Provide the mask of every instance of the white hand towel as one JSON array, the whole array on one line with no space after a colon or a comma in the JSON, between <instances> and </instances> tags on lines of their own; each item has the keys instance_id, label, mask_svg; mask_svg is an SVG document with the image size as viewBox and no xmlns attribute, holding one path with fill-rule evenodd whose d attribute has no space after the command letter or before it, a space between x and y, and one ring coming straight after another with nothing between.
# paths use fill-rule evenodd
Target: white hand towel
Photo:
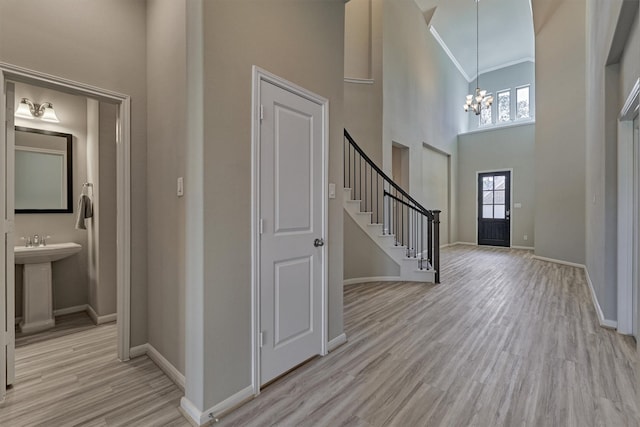
<instances>
[{"instance_id":1,"label":"white hand towel","mask_svg":"<svg viewBox=\"0 0 640 427\"><path fill-rule=\"evenodd\" d=\"M85 220L92 217L93 215L92 201L88 196L83 194L80 198L78 202L77 214L77 218L75 228L78 229L82 229L86 230Z\"/></svg>"}]
</instances>

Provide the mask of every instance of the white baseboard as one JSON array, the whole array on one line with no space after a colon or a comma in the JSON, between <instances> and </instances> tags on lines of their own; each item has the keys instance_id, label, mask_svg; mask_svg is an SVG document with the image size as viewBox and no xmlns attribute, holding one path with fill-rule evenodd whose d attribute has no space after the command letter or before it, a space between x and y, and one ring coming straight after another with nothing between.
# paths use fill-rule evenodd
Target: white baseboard
<instances>
[{"instance_id":1,"label":"white baseboard","mask_svg":"<svg viewBox=\"0 0 640 427\"><path fill-rule=\"evenodd\" d=\"M95 311L91 305L87 305L86 311L96 325L112 322L117 320L117 313L108 314L108 315L99 316Z\"/></svg>"},{"instance_id":2,"label":"white baseboard","mask_svg":"<svg viewBox=\"0 0 640 427\"><path fill-rule=\"evenodd\" d=\"M329 341L327 347L328 352L330 352L347 342L347 338L345 333L343 333Z\"/></svg>"},{"instance_id":3,"label":"white baseboard","mask_svg":"<svg viewBox=\"0 0 640 427\"><path fill-rule=\"evenodd\" d=\"M185 376L174 366L161 354L150 344L147 344L147 356L156 363L165 374L183 391L185 387Z\"/></svg>"},{"instance_id":4,"label":"white baseboard","mask_svg":"<svg viewBox=\"0 0 640 427\"><path fill-rule=\"evenodd\" d=\"M91 315L89 312L89 306L86 304L76 306L68 307L60 309L53 310L54 317L59 316L82 312L87 312L90 317ZM20 317L15 317L15 324L19 324L19 322L24 318Z\"/></svg>"},{"instance_id":5,"label":"white baseboard","mask_svg":"<svg viewBox=\"0 0 640 427\"><path fill-rule=\"evenodd\" d=\"M587 281L591 294L593 304L597 313L598 318L600 326L605 328L612 329L617 329L617 321L610 320L605 318L602 310L599 304L588 270L585 265L584 269Z\"/></svg>"},{"instance_id":6,"label":"white baseboard","mask_svg":"<svg viewBox=\"0 0 640 427\"><path fill-rule=\"evenodd\" d=\"M585 269L585 265L583 264L576 263L562 260L544 257L536 255L533 255L533 259L549 262L564 265L580 268Z\"/></svg>"},{"instance_id":7,"label":"white baseboard","mask_svg":"<svg viewBox=\"0 0 640 427\"><path fill-rule=\"evenodd\" d=\"M455 245L464 245L477 246L477 243L473 242L470 242L458 241L454 243L453 242L452 246Z\"/></svg>"},{"instance_id":8,"label":"white baseboard","mask_svg":"<svg viewBox=\"0 0 640 427\"><path fill-rule=\"evenodd\" d=\"M513 249L530 250L532 251L535 250L535 247L521 246L514 246L516 245L510 247Z\"/></svg>"},{"instance_id":9,"label":"white baseboard","mask_svg":"<svg viewBox=\"0 0 640 427\"><path fill-rule=\"evenodd\" d=\"M248 386L223 401L204 411L199 411L197 407L185 397L182 397L180 403L181 409L199 426L208 425L206 424L217 419L225 413L233 409L248 400L252 399L254 396L253 386Z\"/></svg>"},{"instance_id":10,"label":"white baseboard","mask_svg":"<svg viewBox=\"0 0 640 427\"><path fill-rule=\"evenodd\" d=\"M143 355L146 355L148 350L148 344L144 344L142 345L141 345L130 348L129 353L130 358L134 358L139 357Z\"/></svg>"},{"instance_id":11,"label":"white baseboard","mask_svg":"<svg viewBox=\"0 0 640 427\"><path fill-rule=\"evenodd\" d=\"M183 392L185 385L185 376L181 373L156 349L151 344L147 343L145 344L130 348L129 353L130 358L135 358L143 355L147 355Z\"/></svg>"},{"instance_id":12,"label":"white baseboard","mask_svg":"<svg viewBox=\"0 0 640 427\"><path fill-rule=\"evenodd\" d=\"M58 316L76 313L78 312L87 311L88 304L83 304L81 305L59 309L53 311L54 316Z\"/></svg>"},{"instance_id":13,"label":"white baseboard","mask_svg":"<svg viewBox=\"0 0 640 427\"><path fill-rule=\"evenodd\" d=\"M601 308L590 277L589 272L585 265L577 263L534 255L533 259L564 265L570 266L583 269L591 295L592 302L596 311L598 317L599 325L604 328L613 329L617 329L617 321L608 319L605 318Z\"/></svg>"},{"instance_id":14,"label":"white baseboard","mask_svg":"<svg viewBox=\"0 0 640 427\"><path fill-rule=\"evenodd\" d=\"M343 279L343 285L347 285L354 284L371 282L388 281L400 281L403 279L398 276L380 276L376 277L366 277L347 279Z\"/></svg>"}]
</instances>

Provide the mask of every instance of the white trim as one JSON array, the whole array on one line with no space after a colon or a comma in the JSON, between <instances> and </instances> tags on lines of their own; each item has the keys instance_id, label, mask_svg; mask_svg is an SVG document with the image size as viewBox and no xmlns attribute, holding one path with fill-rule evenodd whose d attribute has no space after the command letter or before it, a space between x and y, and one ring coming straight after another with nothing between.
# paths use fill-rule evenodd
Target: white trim
<instances>
[{"instance_id":1,"label":"white trim","mask_svg":"<svg viewBox=\"0 0 640 427\"><path fill-rule=\"evenodd\" d=\"M536 255L533 255L533 259L564 265L580 268L585 268L584 264L575 263L558 259L544 257Z\"/></svg>"},{"instance_id":2,"label":"white trim","mask_svg":"<svg viewBox=\"0 0 640 427\"><path fill-rule=\"evenodd\" d=\"M514 246L516 245L510 247L513 249L528 250L534 251L532 250L535 250L535 247L521 246Z\"/></svg>"},{"instance_id":3,"label":"white trim","mask_svg":"<svg viewBox=\"0 0 640 427\"><path fill-rule=\"evenodd\" d=\"M356 78L344 77L344 81L345 83L362 84L366 84L371 85L375 83L374 79L368 79Z\"/></svg>"},{"instance_id":4,"label":"white trim","mask_svg":"<svg viewBox=\"0 0 640 427\"><path fill-rule=\"evenodd\" d=\"M347 337L345 333L343 333L329 341L327 347L328 351L330 352L336 349L347 342Z\"/></svg>"},{"instance_id":5,"label":"white trim","mask_svg":"<svg viewBox=\"0 0 640 427\"><path fill-rule=\"evenodd\" d=\"M141 345L133 347L130 350L130 358L134 358L142 356L147 354L148 348L149 345L146 343Z\"/></svg>"},{"instance_id":6,"label":"white trim","mask_svg":"<svg viewBox=\"0 0 640 427\"><path fill-rule=\"evenodd\" d=\"M180 406L187 415L199 426L208 425L211 421L215 422L224 414L254 397L253 386L248 386L223 401L204 411L200 412L194 404L185 397L181 397Z\"/></svg>"},{"instance_id":7,"label":"white trim","mask_svg":"<svg viewBox=\"0 0 640 427\"><path fill-rule=\"evenodd\" d=\"M633 160L633 126L631 121L618 121L618 164L617 171L618 175L617 184L617 246L617 314L619 331L624 334L632 334L633 326L633 303L632 298L633 288L633 198L633 177L634 173Z\"/></svg>"},{"instance_id":8,"label":"white trim","mask_svg":"<svg viewBox=\"0 0 640 427\"><path fill-rule=\"evenodd\" d=\"M617 321L606 319L601 308L587 268L584 264L575 263L567 261L534 255L532 258L537 260L554 263L583 269L591 295L593 304L598 317L599 325L604 328L615 329L617 328Z\"/></svg>"},{"instance_id":9,"label":"white trim","mask_svg":"<svg viewBox=\"0 0 640 427\"><path fill-rule=\"evenodd\" d=\"M53 313L54 317L86 311L87 311L88 304L83 304L81 305L75 306L59 309L53 310Z\"/></svg>"},{"instance_id":10,"label":"white trim","mask_svg":"<svg viewBox=\"0 0 640 427\"><path fill-rule=\"evenodd\" d=\"M461 65L457 60L446 44L437 31L433 25L429 25L429 29L431 33L449 58L464 78L470 83L474 80L466 73Z\"/></svg>"},{"instance_id":11,"label":"white trim","mask_svg":"<svg viewBox=\"0 0 640 427\"><path fill-rule=\"evenodd\" d=\"M106 323L113 322L117 320L117 313L110 314L101 316L97 314L91 305L87 305L86 308L87 313L94 323L94 324L99 325Z\"/></svg>"},{"instance_id":12,"label":"white trim","mask_svg":"<svg viewBox=\"0 0 640 427\"><path fill-rule=\"evenodd\" d=\"M146 354L184 393L185 383L185 376L172 364L156 349L151 344L147 343L147 349Z\"/></svg>"},{"instance_id":13,"label":"white trim","mask_svg":"<svg viewBox=\"0 0 640 427\"><path fill-rule=\"evenodd\" d=\"M185 387L185 376L172 364L156 349L150 343L145 343L131 348L129 352L130 358L134 358L146 355L162 370L164 374L168 376L183 392Z\"/></svg>"},{"instance_id":14,"label":"white trim","mask_svg":"<svg viewBox=\"0 0 640 427\"><path fill-rule=\"evenodd\" d=\"M398 281L402 281L402 278L399 276L376 276L372 277L365 277L346 279L343 280L343 285L348 285L362 283L375 282Z\"/></svg>"},{"instance_id":15,"label":"white trim","mask_svg":"<svg viewBox=\"0 0 640 427\"><path fill-rule=\"evenodd\" d=\"M522 126L531 125L535 125L535 118L529 119L521 119L517 121L512 120L508 122L502 122L501 124L485 125L484 127L475 129L467 132L459 133L458 136L472 135L474 134L487 132L497 130L513 128Z\"/></svg>"},{"instance_id":16,"label":"white trim","mask_svg":"<svg viewBox=\"0 0 640 427\"><path fill-rule=\"evenodd\" d=\"M617 329L617 322L609 319L605 319L603 312L601 308L592 282L587 268L583 266L585 274L590 291L592 299L592 301L598 317L599 325L602 327L610 329Z\"/></svg>"},{"instance_id":17,"label":"white trim","mask_svg":"<svg viewBox=\"0 0 640 427\"><path fill-rule=\"evenodd\" d=\"M618 181L617 196L618 203L617 210L618 214L617 221L617 239L618 243L617 252L617 309L618 331L623 334L633 334L633 285L634 247L634 163L633 120L638 113L640 92L640 77L631 89L619 114L617 140Z\"/></svg>"},{"instance_id":18,"label":"white trim","mask_svg":"<svg viewBox=\"0 0 640 427\"><path fill-rule=\"evenodd\" d=\"M329 101L325 98L254 65L252 69L252 101L251 134L252 140L251 155L252 159L251 218L251 278L252 282L251 295L251 307L252 322L251 339L252 381L250 389L253 396L257 396L260 392L261 381L260 366L260 347L258 342L260 327L260 305L259 301L260 289L260 237L259 233L260 181L260 108L261 104L260 93L260 86L262 81L268 82L292 93L302 97L320 106L322 110L323 131L322 188L322 208L323 221L321 234L326 242L328 238L328 165L329 135ZM320 355L325 356L327 352L328 328L328 244L322 246L323 265L322 272L321 329ZM234 398L234 395L220 404L220 405ZM211 409L212 414L220 411Z\"/></svg>"},{"instance_id":19,"label":"white trim","mask_svg":"<svg viewBox=\"0 0 640 427\"><path fill-rule=\"evenodd\" d=\"M117 222L116 237L118 243L117 248L117 299L118 335L117 343L118 358L123 361L129 360L130 333L131 263L130 249L131 245L131 204L130 153L131 139L130 118L131 110L130 106L131 100L130 96L98 87L6 63L0 61L0 72L5 80L12 80L54 88L63 88L67 91L81 96L96 98L117 103L118 107L116 139ZM1 106L3 117L6 106ZM4 132L1 132L0 138L4 138Z\"/></svg>"},{"instance_id":20,"label":"white trim","mask_svg":"<svg viewBox=\"0 0 640 427\"><path fill-rule=\"evenodd\" d=\"M458 241L452 244L455 245L465 245L474 246L478 246L476 242L468 242L462 241Z\"/></svg>"}]
</instances>

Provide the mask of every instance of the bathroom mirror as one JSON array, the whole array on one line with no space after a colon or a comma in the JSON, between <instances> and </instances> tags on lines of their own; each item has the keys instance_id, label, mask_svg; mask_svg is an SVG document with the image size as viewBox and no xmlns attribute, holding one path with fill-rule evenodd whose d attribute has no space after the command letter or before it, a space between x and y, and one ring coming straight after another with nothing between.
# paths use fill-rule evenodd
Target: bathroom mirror
<instances>
[{"instance_id":1,"label":"bathroom mirror","mask_svg":"<svg viewBox=\"0 0 640 427\"><path fill-rule=\"evenodd\" d=\"M15 139L15 213L72 213L72 134L55 132L16 126Z\"/></svg>"}]
</instances>

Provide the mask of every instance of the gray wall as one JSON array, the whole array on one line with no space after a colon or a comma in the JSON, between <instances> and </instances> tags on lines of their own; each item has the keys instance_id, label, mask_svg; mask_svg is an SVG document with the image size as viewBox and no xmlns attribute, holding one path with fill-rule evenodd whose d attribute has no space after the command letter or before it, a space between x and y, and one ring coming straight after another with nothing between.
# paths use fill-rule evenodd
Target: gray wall
<instances>
[{"instance_id":1,"label":"gray wall","mask_svg":"<svg viewBox=\"0 0 640 427\"><path fill-rule=\"evenodd\" d=\"M463 134L459 136L458 157L459 155L458 176L459 189L457 202L459 215L458 232L459 241L477 243L477 172L513 169L512 176L511 224L512 228L512 246L534 247L535 179L534 155L535 151L535 124L528 124ZM513 208L514 203L521 203L522 208ZM524 235L528 235L528 240L524 240Z\"/></svg>"},{"instance_id":2,"label":"gray wall","mask_svg":"<svg viewBox=\"0 0 640 427\"><path fill-rule=\"evenodd\" d=\"M378 166L382 168L382 122L383 101L382 94L383 80L382 57L382 6L383 0L352 0L346 4L345 29L346 46L345 51L345 77L353 77L368 78L373 81L369 84L344 82L344 117L345 127L357 143ZM348 51L350 31L358 35L369 34L368 44L361 41ZM369 64L369 76L353 75L363 66ZM348 258L349 254L345 252L345 263L349 262ZM356 63L350 67L347 65L352 62ZM365 14L370 19L362 19Z\"/></svg>"},{"instance_id":3,"label":"gray wall","mask_svg":"<svg viewBox=\"0 0 640 427\"><path fill-rule=\"evenodd\" d=\"M451 155L453 200L455 200L457 152L457 135L467 129L468 120L462 108L469 84L451 62L429 31L421 11L413 0L384 0L383 5L383 100L383 164L385 171L391 172L393 142L408 146L410 151L410 175L409 192L419 201L424 202L425 186L423 176L423 144L425 143ZM457 224L457 213L453 208L450 216L451 224ZM457 240L457 231L454 226L451 230L451 240ZM446 185L444 181L437 185Z\"/></svg>"},{"instance_id":4,"label":"gray wall","mask_svg":"<svg viewBox=\"0 0 640 427\"><path fill-rule=\"evenodd\" d=\"M73 163L72 167L73 179L71 196L74 213L62 214L15 214L15 245L25 245L21 238L38 234L42 236L51 235L47 243L77 242L82 246L82 250L77 254L52 264L53 296L54 310L83 305L88 302L88 248L87 231L75 229L76 200L81 190L82 183L86 181L87 168L86 157L87 123L86 102L84 98L23 84L16 84L16 104L23 96L35 102L52 101L61 123L49 123L44 121L16 118L16 125L39 129L73 134ZM16 266L16 316L22 316L22 266Z\"/></svg>"},{"instance_id":5,"label":"gray wall","mask_svg":"<svg viewBox=\"0 0 640 427\"><path fill-rule=\"evenodd\" d=\"M564 0L536 33L536 61L535 65L537 106L536 111L535 156L536 173L535 186L536 190L535 233L535 254L541 256L581 264L585 262L585 109L577 106L586 106L585 89L585 6L583 1ZM536 10L534 6L534 24L538 29Z\"/></svg>"},{"instance_id":6,"label":"gray wall","mask_svg":"<svg viewBox=\"0 0 640 427\"><path fill-rule=\"evenodd\" d=\"M218 0L204 3L203 17L204 39L204 221L204 276L203 303L206 308L203 315L204 381L203 400L204 408L211 407L251 384L251 273L250 264L251 242L251 114L252 65L256 65L329 99L329 181L339 185L342 181L344 35L344 4L343 0L323 1L304 1L274 0L267 2L244 0ZM339 191L337 199L329 200L328 260L329 308L329 340L343 333L342 283L343 279L343 214L342 195ZM187 397L199 404L199 392L187 385ZM193 349L188 345L186 359L192 360L190 353Z\"/></svg>"},{"instance_id":7,"label":"gray wall","mask_svg":"<svg viewBox=\"0 0 640 427\"><path fill-rule=\"evenodd\" d=\"M356 222L344 211L344 250L345 254L344 273L344 279L362 278L371 277L396 277L400 275L400 266L382 250Z\"/></svg>"},{"instance_id":8,"label":"gray wall","mask_svg":"<svg viewBox=\"0 0 640 427\"><path fill-rule=\"evenodd\" d=\"M492 106L492 118L494 125L497 123L497 92L510 88L511 113L511 123L519 121L515 120L516 114L516 88L521 86L530 85L530 119L520 119L521 122L535 119L535 63L527 61L507 67L485 73L480 75L480 81L481 89L485 89L494 96L494 102ZM474 130L479 128L479 117L472 113L467 113L469 120L469 130ZM477 86L477 81L475 80L469 84L468 93L473 95ZM502 122L501 126L510 122Z\"/></svg>"},{"instance_id":9,"label":"gray wall","mask_svg":"<svg viewBox=\"0 0 640 427\"><path fill-rule=\"evenodd\" d=\"M587 32L586 115L586 258L585 263L605 319L617 320L617 136L617 118L632 86L640 74L640 35L638 29L638 2L634 4L632 10L636 13L634 23L628 38L613 39L621 13L631 16L629 9L623 10L623 1L605 2L589 0L587 4ZM622 51L622 58L610 58L610 51Z\"/></svg>"},{"instance_id":10,"label":"gray wall","mask_svg":"<svg viewBox=\"0 0 640 427\"><path fill-rule=\"evenodd\" d=\"M147 59L148 127L147 131L148 137L147 199L149 232L147 237L148 259L148 333L149 343L180 371L184 373L185 298L184 275L184 199L176 196L176 179L185 174L186 106L186 13L184 0L150 0L148 4L147 20L148 54ZM186 181L185 191L190 192L190 183Z\"/></svg>"},{"instance_id":11,"label":"gray wall","mask_svg":"<svg viewBox=\"0 0 640 427\"><path fill-rule=\"evenodd\" d=\"M146 196L146 88L145 84L146 62L146 2L142 0L98 0L80 3L72 0L61 0L54 3L44 0L33 0L28 2L10 0L0 2L0 61L6 62L65 78L128 94L132 100L131 144L132 182L132 205L131 340L131 346L147 343L147 279L146 237L147 231Z\"/></svg>"}]
</instances>

